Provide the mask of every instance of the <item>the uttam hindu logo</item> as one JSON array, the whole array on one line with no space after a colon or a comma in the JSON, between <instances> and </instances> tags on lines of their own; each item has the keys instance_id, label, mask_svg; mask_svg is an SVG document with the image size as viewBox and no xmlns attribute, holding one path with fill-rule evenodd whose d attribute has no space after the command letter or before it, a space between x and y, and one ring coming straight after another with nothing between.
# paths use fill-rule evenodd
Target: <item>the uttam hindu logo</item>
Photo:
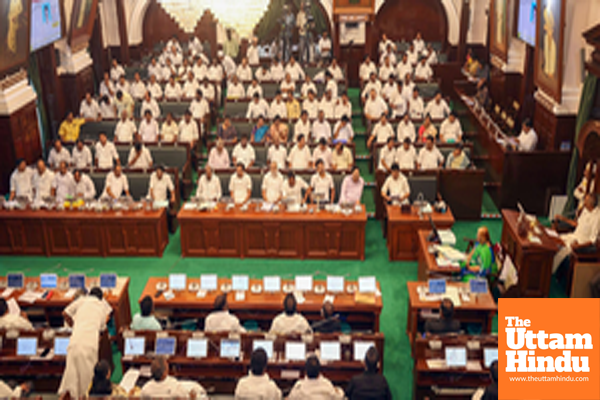
<instances>
[{"instance_id":1,"label":"the uttam hindu logo","mask_svg":"<svg viewBox=\"0 0 600 400\"><path fill-rule=\"evenodd\" d=\"M600 299L500 299L498 320L499 350L499 399L549 399L564 400L569 399L584 400L591 399L600 400Z\"/></svg>"}]
</instances>

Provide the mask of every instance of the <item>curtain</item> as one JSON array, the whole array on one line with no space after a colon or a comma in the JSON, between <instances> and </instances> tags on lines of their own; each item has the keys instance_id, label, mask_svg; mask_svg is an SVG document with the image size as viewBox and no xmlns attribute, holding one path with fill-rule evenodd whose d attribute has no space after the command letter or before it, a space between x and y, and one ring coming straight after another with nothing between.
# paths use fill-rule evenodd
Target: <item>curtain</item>
<instances>
[{"instance_id":1,"label":"curtain","mask_svg":"<svg viewBox=\"0 0 600 400\"><path fill-rule=\"evenodd\" d=\"M283 7L287 0L271 0L271 1L264 15L255 28L255 33L260 42L265 42L272 41L279 32L279 19L282 15L283 11ZM319 34L328 29L326 16L324 14L317 3L318 0L312 0L310 7L307 11L307 14L312 14L314 18L316 34ZM304 0L293 0L293 8L295 8L294 12L297 12L300 8L301 1L306 1Z\"/></svg>"},{"instance_id":2,"label":"curtain","mask_svg":"<svg viewBox=\"0 0 600 400\"><path fill-rule=\"evenodd\" d=\"M597 77L592 74L587 74L583 87L581 97L575 130L574 143L568 176L566 191L567 189L568 200L563 211L563 215L572 212L576 206L573 194L574 190L578 183L577 180L577 172L579 161L578 151L576 146L580 132L583 126L589 119L590 112L593 104L597 81Z\"/></svg>"}]
</instances>

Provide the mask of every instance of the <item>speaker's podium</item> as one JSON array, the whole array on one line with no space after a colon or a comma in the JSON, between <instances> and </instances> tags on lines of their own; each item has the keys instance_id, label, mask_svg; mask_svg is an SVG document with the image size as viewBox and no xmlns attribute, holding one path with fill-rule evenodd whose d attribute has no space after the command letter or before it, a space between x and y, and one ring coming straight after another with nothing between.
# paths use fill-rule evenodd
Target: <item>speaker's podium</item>
<instances>
[{"instance_id":1,"label":"speaker's podium","mask_svg":"<svg viewBox=\"0 0 600 400\"><path fill-rule=\"evenodd\" d=\"M335 31L333 35L334 54L337 59L345 63L349 81L349 86L356 87L360 84L358 73L360 64L365 54L370 52L373 45L371 36L372 26L374 22L374 8L375 0L334 0L333 14L335 27Z\"/></svg>"}]
</instances>

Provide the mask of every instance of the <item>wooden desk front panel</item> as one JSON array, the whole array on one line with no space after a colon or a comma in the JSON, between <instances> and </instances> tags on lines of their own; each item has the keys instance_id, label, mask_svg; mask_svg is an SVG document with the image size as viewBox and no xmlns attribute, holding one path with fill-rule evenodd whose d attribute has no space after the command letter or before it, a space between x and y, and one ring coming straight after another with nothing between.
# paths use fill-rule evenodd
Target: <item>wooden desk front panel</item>
<instances>
[{"instance_id":1,"label":"wooden desk front panel","mask_svg":"<svg viewBox=\"0 0 600 400\"><path fill-rule=\"evenodd\" d=\"M178 215L181 228L181 247L183 256L214 257L231 257L340 259L364 259L366 214L363 208L363 213L347 217L328 213L302 214L268 214L249 211L245 213L235 211L227 212L220 210L209 213L201 213L183 210Z\"/></svg>"},{"instance_id":2,"label":"wooden desk front panel","mask_svg":"<svg viewBox=\"0 0 600 400\"><path fill-rule=\"evenodd\" d=\"M168 242L168 236L165 210L96 213L88 211L15 211L0 210L0 254L46 255L103 256L161 256Z\"/></svg>"}]
</instances>

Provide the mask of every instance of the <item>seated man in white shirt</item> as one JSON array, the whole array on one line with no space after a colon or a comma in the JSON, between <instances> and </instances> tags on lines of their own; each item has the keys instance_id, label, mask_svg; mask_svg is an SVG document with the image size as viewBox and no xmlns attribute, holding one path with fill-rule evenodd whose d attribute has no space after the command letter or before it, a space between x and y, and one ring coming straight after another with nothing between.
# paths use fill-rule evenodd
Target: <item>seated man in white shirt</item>
<instances>
[{"instance_id":1,"label":"seated man in white shirt","mask_svg":"<svg viewBox=\"0 0 600 400\"><path fill-rule=\"evenodd\" d=\"M247 133L242 133L240 142L235 146L232 151L232 160L234 165L238 165L240 163L244 164L244 169L250 168L254 165L256 156L255 155L255 151L253 147L249 142Z\"/></svg>"},{"instance_id":2,"label":"seated man in white shirt","mask_svg":"<svg viewBox=\"0 0 600 400\"><path fill-rule=\"evenodd\" d=\"M376 64L372 61L369 55L370 54L365 54L363 61L360 66L359 69L359 77L361 81L361 83L364 82L368 81L371 74L373 73L377 76L377 68Z\"/></svg>"},{"instance_id":3,"label":"seated man in white shirt","mask_svg":"<svg viewBox=\"0 0 600 400\"><path fill-rule=\"evenodd\" d=\"M556 219L565 223L574 228L574 232L559 235L563 245L556 254L554 258L552 273L556 272L565 259L576 249L591 246L596 244L600 231L600 209L597 205L597 197L595 193L588 193L584 199L584 206L577 220L570 220L559 214Z\"/></svg>"},{"instance_id":4,"label":"seated man in white shirt","mask_svg":"<svg viewBox=\"0 0 600 400\"><path fill-rule=\"evenodd\" d=\"M276 163L278 169L285 169L286 165L287 155L287 150L285 146L281 144L281 141L278 135L275 135L272 139L272 145L268 148L267 157L267 161L270 165L270 163Z\"/></svg>"},{"instance_id":5,"label":"seated man in white shirt","mask_svg":"<svg viewBox=\"0 0 600 400\"><path fill-rule=\"evenodd\" d=\"M215 298L213 305L213 310L206 318L204 324L204 332L227 332L240 333L245 332L245 330L240 323L238 318L229 312L226 293L222 293Z\"/></svg>"},{"instance_id":6,"label":"seated man in white shirt","mask_svg":"<svg viewBox=\"0 0 600 400\"><path fill-rule=\"evenodd\" d=\"M328 145L326 140L324 138L320 138L317 146L314 148L312 158L313 165L316 165L317 160L322 160L324 164L325 169L330 169L332 165L332 152Z\"/></svg>"},{"instance_id":7,"label":"seated man in white shirt","mask_svg":"<svg viewBox=\"0 0 600 400\"><path fill-rule=\"evenodd\" d=\"M278 115L280 118L287 119L287 107L282 97L281 90L276 90L275 97L270 106L268 116L271 119L275 119Z\"/></svg>"},{"instance_id":8,"label":"seated man in white shirt","mask_svg":"<svg viewBox=\"0 0 600 400\"><path fill-rule=\"evenodd\" d=\"M134 138L134 135L137 129L134 123L128 116L127 110L123 110L121 114L121 118L117 124L114 133L115 141L120 142L132 142Z\"/></svg>"},{"instance_id":9,"label":"seated man in white shirt","mask_svg":"<svg viewBox=\"0 0 600 400\"><path fill-rule=\"evenodd\" d=\"M305 204L307 200L310 195L312 189L310 187L302 177L297 177L293 171L288 171L287 177L282 186L282 198L292 202L294 204ZM302 191L304 190L304 196Z\"/></svg>"},{"instance_id":10,"label":"seated man in white shirt","mask_svg":"<svg viewBox=\"0 0 600 400\"><path fill-rule=\"evenodd\" d=\"M109 73L105 72L103 76L103 80L100 84L99 88L99 92L100 96L107 96L112 97L116 95L116 91L113 83L110 78Z\"/></svg>"},{"instance_id":11,"label":"seated man in white shirt","mask_svg":"<svg viewBox=\"0 0 600 400\"><path fill-rule=\"evenodd\" d=\"M63 146L61 141L62 140L58 139L54 141L54 147L50 150L47 161L49 166L52 168L57 169L60 163L60 162L64 161L68 164L72 163L71 162L71 155L67 149Z\"/></svg>"},{"instance_id":12,"label":"seated man in white shirt","mask_svg":"<svg viewBox=\"0 0 600 400\"><path fill-rule=\"evenodd\" d=\"M318 44L318 48L320 56L321 61L327 63L331 56L332 44L330 39L329 39L327 31L322 32L322 36L319 40Z\"/></svg>"},{"instance_id":13,"label":"seated man in white shirt","mask_svg":"<svg viewBox=\"0 0 600 400\"><path fill-rule=\"evenodd\" d=\"M522 124L522 130L518 137L508 142L512 145L511 147L516 149L520 151L532 151L536 150L538 139L536 132L533 128L533 122L529 119L525 119Z\"/></svg>"},{"instance_id":14,"label":"seated man in white shirt","mask_svg":"<svg viewBox=\"0 0 600 400\"><path fill-rule=\"evenodd\" d=\"M163 94L163 90L160 84L158 83L157 78L154 74L150 76L150 81L147 86L147 91L153 96L151 97L158 101L162 100Z\"/></svg>"},{"instance_id":15,"label":"seated man in white shirt","mask_svg":"<svg viewBox=\"0 0 600 400\"><path fill-rule=\"evenodd\" d=\"M115 87L117 91L121 91L130 95L131 97L131 87L128 81L126 80L124 75L122 75L117 82L116 81Z\"/></svg>"},{"instance_id":16,"label":"seated man in white shirt","mask_svg":"<svg viewBox=\"0 0 600 400\"><path fill-rule=\"evenodd\" d=\"M428 170L440 168L444 162L444 158L439 149L435 145L434 140L430 135L426 139L426 143L424 147L419 151L418 158L418 168L422 170Z\"/></svg>"},{"instance_id":17,"label":"seated man in white shirt","mask_svg":"<svg viewBox=\"0 0 600 400\"><path fill-rule=\"evenodd\" d=\"M87 121L96 121L101 119L101 115L100 108L96 100L92 98L91 94L88 91L85 96L80 105L80 111L79 113L81 118L83 118Z\"/></svg>"},{"instance_id":18,"label":"seated man in white shirt","mask_svg":"<svg viewBox=\"0 0 600 400\"><path fill-rule=\"evenodd\" d=\"M413 73L413 68L412 64L408 61L408 56L405 52L404 54L403 52L402 59L396 66L396 73L399 79L404 79L408 73L411 77Z\"/></svg>"},{"instance_id":19,"label":"seated man in white shirt","mask_svg":"<svg viewBox=\"0 0 600 400\"><path fill-rule=\"evenodd\" d=\"M167 200L171 203L175 203L175 188L170 175L166 174L163 166L159 165L154 172L150 176L148 197L152 200L162 202Z\"/></svg>"},{"instance_id":20,"label":"seated man in white shirt","mask_svg":"<svg viewBox=\"0 0 600 400\"><path fill-rule=\"evenodd\" d=\"M416 168L418 156L416 150L409 138L405 138L401 146L396 149L396 162L399 166L401 170L412 170Z\"/></svg>"},{"instance_id":21,"label":"seated man in white shirt","mask_svg":"<svg viewBox=\"0 0 600 400\"><path fill-rule=\"evenodd\" d=\"M385 201L389 204L395 203L400 204L407 204L410 194L410 187L406 178L400 171L400 168L398 164L394 163L391 167L391 175L387 177L381 190L381 195Z\"/></svg>"},{"instance_id":22,"label":"seated man in white shirt","mask_svg":"<svg viewBox=\"0 0 600 400\"><path fill-rule=\"evenodd\" d=\"M407 111L402 117L402 120L398 123L397 130L397 138L396 136L398 142L402 142L408 138L412 144L416 139L416 130L414 125L410 119L410 115Z\"/></svg>"},{"instance_id":23,"label":"seated man in white shirt","mask_svg":"<svg viewBox=\"0 0 600 400\"><path fill-rule=\"evenodd\" d=\"M370 97L372 89L373 90L375 90L377 95L380 95L382 88L381 82L377 79L377 75L373 72L372 74L371 72L369 79L366 83L361 94L361 99L365 101Z\"/></svg>"},{"instance_id":24,"label":"seated man in white shirt","mask_svg":"<svg viewBox=\"0 0 600 400\"><path fill-rule=\"evenodd\" d=\"M54 179L55 173L47 167L45 161L41 159L37 161L36 170L27 169L33 172L33 174L30 178L29 184L33 190L33 201L43 201L51 197L52 184ZM30 174L26 174L22 176L25 178Z\"/></svg>"},{"instance_id":25,"label":"seated man in white shirt","mask_svg":"<svg viewBox=\"0 0 600 400\"><path fill-rule=\"evenodd\" d=\"M302 134L306 137L310 137L310 134L312 129L307 110L302 110L300 117L294 126L294 132L293 143L297 142L298 136Z\"/></svg>"},{"instance_id":26,"label":"seated man in white shirt","mask_svg":"<svg viewBox=\"0 0 600 400\"><path fill-rule=\"evenodd\" d=\"M280 201L282 193L282 188L284 180L282 176L278 170L278 164L274 161L270 163L270 168L268 173L264 177L262 183L262 196L264 201L268 203L276 203Z\"/></svg>"},{"instance_id":27,"label":"seated man in white shirt","mask_svg":"<svg viewBox=\"0 0 600 400\"><path fill-rule=\"evenodd\" d=\"M290 169L309 169L312 165L312 157L309 149L306 144L306 140L305 136L301 134L297 138L297 142L295 146L290 150L287 161Z\"/></svg>"},{"instance_id":28,"label":"seated man in white shirt","mask_svg":"<svg viewBox=\"0 0 600 400\"><path fill-rule=\"evenodd\" d=\"M268 65L264 64L256 71L255 76L258 81L262 83L263 82L270 81L272 80L271 73L269 70Z\"/></svg>"},{"instance_id":29,"label":"seated man in white shirt","mask_svg":"<svg viewBox=\"0 0 600 400\"><path fill-rule=\"evenodd\" d=\"M331 126L327 120L325 120L325 115L321 109L318 114L318 119L312 123L312 139L314 143L319 142L321 138L324 138L328 143L331 139L332 132L331 130Z\"/></svg>"},{"instance_id":30,"label":"seated man in white shirt","mask_svg":"<svg viewBox=\"0 0 600 400\"><path fill-rule=\"evenodd\" d=\"M292 81L297 82L303 80L305 76L305 73L301 65L297 63L294 57L292 56L289 61L288 65L285 68L285 72L286 74L290 74Z\"/></svg>"},{"instance_id":31,"label":"seated man in white shirt","mask_svg":"<svg viewBox=\"0 0 600 400\"><path fill-rule=\"evenodd\" d=\"M113 81L117 81L121 76L125 74L125 72L124 68L120 65L118 63L117 59L113 58L112 63L112 65L110 71L110 76Z\"/></svg>"},{"instance_id":32,"label":"seated man in white shirt","mask_svg":"<svg viewBox=\"0 0 600 400\"><path fill-rule=\"evenodd\" d=\"M120 163L119 156L113 143L108 141L105 133L101 132L99 135L99 141L95 145L95 164L97 168L104 169L112 169L115 162Z\"/></svg>"},{"instance_id":33,"label":"seated man in white shirt","mask_svg":"<svg viewBox=\"0 0 600 400\"><path fill-rule=\"evenodd\" d=\"M425 51L425 43L423 39L422 38L421 32L417 32L415 38L412 43L416 52L421 53Z\"/></svg>"},{"instance_id":34,"label":"seated man in white shirt","mask_svg":"<svg viewBox=\"0 0 600 400\"><path fill-rule=\"evenodd\" d=\"M222 139L218 139L215 146L210 150L207 165L217 170L220 169L225 169L230 167L230 158L228 153L224 146L224 143Z\"/></svg>"},{"instance_id":35,"label":"seated man in white shirt","mask_svg":"<svg viewBox=\"0 0 600 400\"><path fill-rule=\"evenodd\" d=\"M453 110L445 121L441 124L440 131L440 138L443 143L454 143L461 142L463 134L462 128L459 120L458 120L454 111Z\"/></svg>"},{"instance_id":36,"label":"seated man in white shirt","mask_svg":"<svg viewBox=\"0 0 600 400\"><path fill-rule=\"evenodd\" d=\"M265 372L268 360L267 352L262 348L257 348L252 353L250 361L250 370L248 376L239 379L235 391L235 400L248 400L252 399L271 400L279 400L283 397L281 391L277 386L275 382L269 378L268 374Z\"/></svg>"},{"instance_id":37,"label":"seated man in white shirt","mask_svg":"<svg viewBox=\"0 0 600 400\"><path fill-rule=\"evenodd\" d=\"M11 201L17 198L25 198L30 201L33 199L33 186L32 182L33 170L27 167L27 162L23 159L18 159L16 163L16 169L12 173L10 179L10 193L9 200Z\"/></svg>"},{"instance_id":38,"label":"seated man in white shirt","mask_svg":"<svg viewBox=\"0 0 600 400\"><path fill-rule=\"evenodd\" d=\"M229 187L230 197L233 199L235 204L244 204L250 199L252 191L252 181L249 175L245 171L244 164L240 162L236 164L236 171L232 175L229 182Z\"/></svg>"},{"instance_id":39,"label":"seated man in white shirt","mask_svg":"<svg viewBox=\"0 0 600 400\"><path fill-rule=\"evenodd\" d=\"M228 82L227 87L227 99L242 99L246 97L244 86L239 81L238 77L234 74L230 82Z\"/></svg>"},{"instance_id":40,"label":"seated man in white shirt","mask_svg":"<svg viewBox=\"0 0 600 400\"><path fill-rule=\"evenodd\" d=\"M318 115L319 106L319 102L316 100L315 95L316 92L309 90L308 93L308 98L303 101L302 105L302 109L308 113L308 118L312 120L316 119Z\"/></svg>"},{"instance_id":41,"label":"seated man in white shirt","mask_svg":"<svg viewBox=\"0 0 600 400\"><path fill-rule=\"evenodd\" d=\"M251 83L246 90L246 97L252 99L254 96L254 94L258 94L259 98L263 98L263 89L256 78L253 78L251 82Z\"/></svg>"},{"instance_id":42,"label":"seated man in white shirt","mask_svg":"<svg viewBox=\"0 0 600 400\"><path fill-rule=\"evenodd\" d=\"M236 71L236 75L240 81L245 82L250 82L252 79L252 70L248 63L248 59L244 57L242 60L241 64L237 67Z\"/></svg>"},{"instance_id":43,"label":"seated man in white shirt","mask_svg":"<svg viewBox=\"0 0 600 400\"><path fill-rule=\"evenodd\" d=\"M391 172L391 167L396 161L396 154L395 141L393 137L389 137L387 140L386 145L380 148L378 156L379 160L378 165L378 170L387 172Z\"/></svg>"},{"instance_id":44,"label":"seated man in white shirt","mask_svg":"<svg viewBox=\"0 0 600 400\"><path fill-rule=\"evenodd\" d=\"M341 119L344 115L351 119L352 115L352 105L350 101L346 92L342 92L340 97L336 100L334 110L334 118Z\"/></svg>"},{"instance_id":45,"label":"seated man in white shirt","mask_svg":"<svg viewBox=\"0 0 600 400\"><path fill-rule=\"evenodd\" d=\"M206 165L205 172L198 181L198 185L196 193L196 197L203 201L219 201L222 195L221 181L217 176L213 174L213 169L210 165Z\"/></svg>"},{"instance_id":46,"label":"seated man in white shirt","mask_svg":"<svg viewBox=\"0 0 600 400\"><path fill-rule=\"evenodd\" d=\"M419 120L424 118L425 112L424 103L422 97L420 96L420 92L419 87L415 86L412 92L412 96L409 100L409 109L410 119L415 120Z\"/></svg>"},{"instance_id":47,"label":"seated man in white shirt","mask_svg":"<svg viewBox=\"0 0 600 400\"><path fill-rule=\"evenodd\" d=\"M434 99L431 100L427 105L425 109L425 114L429 114L433 120L442 120L447 117L450 113L450 109L446 101L442 97L441 93L438 91L435 95Z\"/></svg>"},{"instance_id":48,"label":"seated man in white shirt","mask_svg":"<svg viewBox=\"0 0 600 400\"><path fill-rule=\"evenodd\" d=\"M144 98L141 105L140 110L140 114L143 118L146 110L151 110L153 118L161 118L161 111L160 107L155 99L153 99L151 94L148 90L144 95Z\"/></svg>"},{"instance_id":49,"label":"seated man in white shirt","mask_svg":"<svg viewBox=\"0 0 600 400\"><path fill-rule=\"evenodd\" d=\"M179 141L183 143L189 143L191 148L194 148L196 142L199 140L198 125L194 119L192 119L192 114L189 109L185 111L184 116L179 125Z\"/></svg>"},{"instance_id":50,"label":"seated man in white shirt","mask_svg":"<svg viewBox=\"0 0 600 400\"><path fill-rule=\"evenodd\" d=\"M270 108L266 100L261 98L259 94L255 93L252 98L252 99L248 104L248 106L246 114L246 118L251 120L255 120L262 116L265 117L269 115Z\"/></svg>"},{"instance_id":51,"label":"seated man in white shirt","mask_svg":"<svg viewBox=\"0 0 600 400\"><path fill-rule=\"evenodd\" d=\"M259 54L258 38L257 37L253 37L251 43L248 47L246 51L246 57L250 66L258 66L260 61Z\"/></svg>"},{"instance_id":52,"label":"seated man in white shirt","mask_svg":"<svg viewBox=\"0 0 600 400\"><path fill-rule=\"evenodd\" d=\"M288 293L285 297L283 303L284 312L275 317L270 328L269 333L278 335L299 334L312 333L312 329L306 318L300 314L296 312L297 302L293 293Z\"/></svg>"},{"instance_id":53,"label":"seated man in white shirt","mask_svg":"<svg viewBox=\"0 0 600 400\"><path fill-rule=\"evenodd\" d=\"M190 70L187 74L187 78L182 88L182 98L188 100L194 98L199 87L198 83L193 72Z\"/></svg>"},{"instance_id":54,"label":"seated man in white shirt","mask_svg":"<svg viewBox=\"0 0 600 400\"><path fill-rule=\"evenodd\" d=\"M317 89L310 75L306 74L304 83L302 85L300 90L301 98L305 100L308 96L308 92L312 90L315 93L317 93Z\"/></svg>"},{"instance_id":55,"label":"seated man in white shirt","mask_svg":"<svg viewBox=\"0 0 600 400\"><path fill-rule=\"evenodd\" d=\"M95 186L92 181L90 177L86 174L77 169L73 170L73 177L75 184L75 189L74 194L76 198L88 200L94 199L96 195L96 191Z\"/></svg>"},{"instance_id":56,"label":"seated man in white shirt","mask_svg":"<svg viewBox=\"0 0 600 400\"><path fill-rule=\"evenodd\" d=\"M319 360L316 355L312 355L307 358L305 365L305 371L306 371L304 379L296 381L287 399L292 400L319 399L340 400L344 399L344 391L340 388L333 385L330 380L321 375L321 369Z\"/></svg>"},{"instance_id":57,"label":"seated man in white shirt","mask_svg":"<svg viewBox=\"0 0 600 400\"><path fill-rule=\"evenodd\" d=\"M333 203L335 198L335 188L332 176L326 171L324 161L321 159L317 159L315 163L316 173L311 178L310 185L312 189L312 199L314 203L324 202L325 203Z\"/></svg>"},{"instance_id":58,"label":"seated man in white shirt","mask_svg":"<svg viewBox=\"0 0 600 400\"><path fill-rule=\"evenodd\" d=\"M81 139L78 139L75 146L72 151L71 161L74 168L87 168L91 167L92 163L92 155L90 149L85 145Z\"/></svg>"},{"instance_id":59,"label":"seated man in white shirt","mask_svg":"<svg viewBox=\"0 0 600 400\"><path fill-rule=\"evenodd\" d=\"M371 89L369 97L366 101L364 109L364 113L367 120L372 123L377 123L383 115L387 115L388 111L387 105L381 96L378 95L376 89Z\"/></svg>"},{"instance_id":60,"label":"seated man in white shirt","mask_svg":"<svg viewBox=\"0 0 600 400\"><path fill-rule=\"evenodd\" d=\"M67 167L67 163L65 161L61 161L59 168L59 170L55 175L52 184L52 197L55 197L58 203L61 203L74 195L74 191L75 183L72 174L68 171Z\"/></svg>"},{"instance_id":61,"label":"seated man in white shirt","mask_svg":"<svg viewBox=\"0 0 600 400\"><path fill-rule=\"evenodd\" d=\"M425 56L421 56L420 62L416 66L414 74L415 80L428 81L432 79L433 75L433 71L430 66Z\"/></svg>"},{"instance_id":62,"label":"seated man in white shirt","mask_svg":"<svg viewBox=\"0 0 600 400\"><path fill-rule=\"evenodd\" d=\"M143 142L156 142L159 140L160 132L158 124L154 118L152 113L149 109L144 112L144 119L140 123L138 128L138 132L139 136Z\"/></svg>"},{"instance_id":63,"label":"seated man in white shirt","mask_svg":"<svg viewBox=\"0 0 600 400\"><path fill-rule=\"evenodd\" d=\"M141 100L143 97L146 91L146 86L143 81L142 81L138 72L137 71L134 75L134 82L131 84L130 89L130 93L132 97L136 100Z\"/></svg>"},{"instance_id":64,"label":"seated man in white shirt","mask_svg":"<svg viewBox=\"0 0 600 400\"><path fill-rule=\"evenodd\" d=\"M169 83L165 86L164 92L164 96L166 100L173 101L179 101L182 96L182 91L181 87L178 82L177 84L175 81L174 77L172 75L169 79Z\"/></svg>"},{"instance_id":65,"label":"seated man in white shirt","mask_svg":"<svg viewBox=\"0 0 600 400\"><path fill-rule=\"evenodd\" d=\"M391 62L390 57L391 56L388 55L384 56L383 62L379 70L379 80L384 81L388 81L389 77L393 75L394 71L394 66Z\"/></svg>"},{"instance_id":66,"label":"seated man in white shirt","mask_svg":"<svg viewBox=\"0 0 600 400\"><path fill-rule=\"evenodd\" d=\"M105 183L105 187L102 196L103 198L107 197L114 200L120 198L124 193L126 196L130 196L129 189L128 180L126 176L122 172L122 167L118 164L106 177Z\"/></svg>"},{"instance_id":67,"label":"seated man in white shirt","mask_svg":"<svg viewBox=\"0 0 600 400\"><path fill-rule=\"evenodd\" d=\"M152 362L150 368L152 379L145 384L142 388L140 394L141 398L181 398L208 399L206 392L202 386L196 382L188 381L178 381L176 378L169 376L169 365L165 356L157 356Z\"/></svg>"},{"instance_id":68,"label":"seated man in white shirt","mask_svg":"<svg viewBox=\"0 0 600 400\"><path fill-rule=\"evenodd\" d=\"M388 104L392 101L390 100L395 97L398 91L396 81L394 74L390 74L388 79L386 81L382 88L381 92L381 96Z\"/></svg>"},{"instance_id":69,"label":"seated man in white shirt","mask_svg":"<svg viewBox=\"0 0 600 400\"><path fill-rule=\"evenodd\" d=\"M334 98L331 91L326 89L324 94L319 104L319 109L318 107L319 112L323 112L325 118L329 119L333 119L334 117L336 98Z\"/></svg>"},{"instance_id":70,"label":"seated man in white shirt","mask_svg":"<svg viewBox=\"0 0 600 400\"><path fill-rule=\"evenodd\" d=\"M201 126L206 122L210 116L210 106L208 101L203 97L203 93L201 89L198 89L194 99L191 103L189 109L191 113L193 119L199 121Z\"/></svg>"},{"instance_id":71,"label":"seated man in white shirt","mask_svg":"<svg viewBox=\"0 0 600 400\"><path fill-rule=\"evenodd\" d=\"M373 142L376 142L378 144L385 144L389 137L394 137L393 127L388 121L387 116L383 113L379 122L374 126L370 137L367 142L367 147L371 148Z\"/></svg>"},{"instance_id":72,"label":"seated man in white shirt","mask_svg":"<svg viewBox=\"0 0 600 400\"><path fill-rule=\"evenodd\" d=\"M344 115L336 124L333 131L333 143L337 143L340 142L345 143L351 143L354 136L354 132L351 124L349 116Z\"/></svg>"},{"instance_id":73,"label":"seated man in white shirt","mask_svg":"<svg viewBox=\"0 0 600 400\"><path fill-rule=\"evenodd\" d=\"M293 81L290 74L286 73L284 80L281 82L280 87L280 91L281 91L284 98L293 97L296 87L295 81Z\"/></svg>"},{"instance_id":74,"label":"seated man in white shirt","mask_svg":"<svg viewBox=\"0 0 600 400\"><path fill-rule=\"evenodd\" d=\"M26 314L23 312L20 314L14 314L9 311L8 303L5 298L0 298L0 330L6 330L4 331L15 330L32 330L34 329Z\"/></svg>"},{"instance_id":75,"label":"seated man in white shirt","mask_svg":"<svg viewBox=\"0 0 600 400\"><path fill-rule=\"evenodd\" d=\"M327 70L332 76L335 81L343 81L344 79L343 71L342 70L338 64L336 59L334 58L333 58Z\"/></svg>"},{"instance_id":76,"label":"seated man in white shirt","mask_svg":"<svg viewBox=\"0 0 600 400\"><path fill-rule=\"evenodd\" d=\"M128 158L128 167L134 169L146 169L151 168L153 164L153 160L150 151L140 142L136 142L130 150Z\"/></svg>"},{"instance_id":77,"label":"seated man in white shirt","mask_svg":"<svg viewBox=\"0 0 600 400\"><path fill-rule=\"evenodd\" d=\"M277 57L276 56L273 60L270 70L271 80L276 81L274 82L279 82L284 79L284 68Z\"/></svg>"}]
</instances>

